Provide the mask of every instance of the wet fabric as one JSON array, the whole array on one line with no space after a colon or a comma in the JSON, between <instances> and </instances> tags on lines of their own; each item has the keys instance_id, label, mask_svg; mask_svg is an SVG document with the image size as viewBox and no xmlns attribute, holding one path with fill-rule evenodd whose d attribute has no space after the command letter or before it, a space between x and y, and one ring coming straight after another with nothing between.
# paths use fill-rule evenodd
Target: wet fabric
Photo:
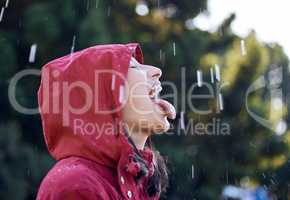
<instances>
[{"instance_id":1,"label":"wet fabric","mask_svg":"<svg viewBox=\"0 0 290 200\"><path fill-rule=\"evenodd\" d=\"M38 191L37 200L80 199L95 199L116 200L127 199L146 200L159 198L159 193L153 197L148 196L146 190L148 179L154 173L154 155L151 149L147 147L143 150L138 150L148 169L148 173L136 182L136 177L140 169L140 163L135 158L136 151L128 141L122 125L122 116L120 108L123 102L124 86L131 57L133 56L142 64L143 58L140 47L136 42L131 44L97 45L51 61L43 67L40 87L38 93L39 108L41 116L45 141L49 152L57 162L44 178Z\"/></svg>"}]
</instances>

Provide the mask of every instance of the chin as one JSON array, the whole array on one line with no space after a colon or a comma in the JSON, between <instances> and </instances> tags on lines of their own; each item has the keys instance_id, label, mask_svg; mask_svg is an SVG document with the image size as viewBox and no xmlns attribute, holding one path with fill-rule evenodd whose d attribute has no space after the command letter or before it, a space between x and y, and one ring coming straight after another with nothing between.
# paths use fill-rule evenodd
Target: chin
<instances>
[{"instance_id":1,"label":"chin","mask_svg":"<svg viewBox=\"0 0 290 200\"><path fill-rule=\"evenodd\" d=\"M154 123L154 124L151 129L152 130L151 132L155 134L161 134L168 131L170 127L170 125L166 117L164 117L164 118Z\"/></svg>"}]
</instances>

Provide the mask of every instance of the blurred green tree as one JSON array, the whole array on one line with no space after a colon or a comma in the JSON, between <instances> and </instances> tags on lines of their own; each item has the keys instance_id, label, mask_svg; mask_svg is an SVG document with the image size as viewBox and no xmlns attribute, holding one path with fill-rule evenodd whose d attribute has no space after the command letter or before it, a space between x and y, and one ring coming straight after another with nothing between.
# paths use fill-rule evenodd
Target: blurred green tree
<instances>
[{"instance_id":1,"label":"blurred green tree","mask_svg":"<svg viewBox=\"0 0 290 200\"><path fill-rule=\"evenodd\" d=\"M216 100L204 101L194 100L195 107L210 107L214 112L204 116L192 112L187 104L184 109L180 101L182 94L178 94L179 103L177 107L178 112L186 110L187 124L193 119L194 125L200 122L205 124L217 119L230 125L230 135L221 135L197 134L193 131L184 133L179 130L178 120L173 122L175 135L154 136L155 144L162 153L168 156L171 182L168 192L163 195L162 199L218 199L224 186L228 184L243 185L264 185L277 194L280 199L287 199L289 178L288 174L289 168L288 164L290 139L288 132L280 136L260 125L250 117L245 108L246 91L257 78L264 74L268 76L271 69L281 66L284 72L281 87L285 94L289 89L287 83L289 79L288 60L280 46L276 44L265 44L257 40L254 32L244 39L246 54L241 53L241 38L232 33L230 26L235 18L234 14L230 15L214 33L202 31L192 25L192 19L207 9L207 1L199 0L192 1L186 0L173 1L165 0L146 0L149 12L145 17L135 13L136 5L141 1L133 0L88 0L82 1L60 0L29 0L25 1L11 1L5 10L0 26L0 46L2 50L0 57L0 88L3 94L0 100L1 111L0 134L1 155L0 160L0 199L34 199L40 181L53 163L47 152L42 135L41 122L38 115L28 116L15 111L8 100L8 87L9 81L17 71L28 68L39 69L50 60L93 45L108 43L124 43L137 41L141 43L147 63L162 67L164 80L173 81L180 90L183 81L182 70L186 70L186 88L196 81L196 69L203 69L204 79L209 82L210 78L209 70L216 64L221 65L222 81L230 83L221 90L224 97L224 111L220 114L216 109ZM271 104L267 87L249 97L249 107L269 120L274 128L283 116L288 124L290 119L288 113L284 112L271 116ZM36 93L39 83L39 77L28 77L21 81L17 89L17 99L23 105L29 107L37 107ZM37 45L36 60L29 63L29 52L33 43ZM197 93L207 93L206 87L198 88ZM171 92L169 88L164 87L164 94ZM1 7L5 6L7 0L1 0ZM283 98L285 111L287 103Z\"/></svg>"}]
</instances>

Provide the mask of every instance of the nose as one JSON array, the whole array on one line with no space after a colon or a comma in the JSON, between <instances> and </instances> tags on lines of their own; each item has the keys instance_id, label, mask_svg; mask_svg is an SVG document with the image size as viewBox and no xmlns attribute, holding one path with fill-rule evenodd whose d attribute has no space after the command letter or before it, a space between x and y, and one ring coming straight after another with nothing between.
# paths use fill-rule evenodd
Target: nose
<instances>
[{"instance_id":1,"label":"nose","mask_svg":"<svg viewBox=\"0 0 290 200\"><path fill-rule=\"evenodd\" d=\"M149 77L157 80L161 77L162 73L161 69L158 68L153 66L150 66L148 71L148 75Z\"/></svg>"}]
</instances>

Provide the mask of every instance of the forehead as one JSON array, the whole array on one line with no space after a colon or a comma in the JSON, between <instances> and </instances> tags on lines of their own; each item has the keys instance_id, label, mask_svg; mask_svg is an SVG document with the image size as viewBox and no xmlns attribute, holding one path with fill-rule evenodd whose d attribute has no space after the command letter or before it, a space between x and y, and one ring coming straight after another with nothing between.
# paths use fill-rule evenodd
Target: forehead
<instances>
[{"instance_id":1,"label":"forehead","mask_svg":"<svg viewBox=\"0 0 290 200\"><path fill-rule=\"evenodd\" d=\"M129 66L137 66L147 68L153 67L154 66L139 63L134 57L131 57L130 64Z\"/></svg>"},{"instance_id":2,"label":"forehead","mask_svg":"<svg viewBox=\"0 0 290 200\"><path fill-rule=\"evenodd\" d=\"M130 66L134 66L139 65L137 66L142 65L133 57L131 57L130 64Z\"/></svg>"}]
</instances>

